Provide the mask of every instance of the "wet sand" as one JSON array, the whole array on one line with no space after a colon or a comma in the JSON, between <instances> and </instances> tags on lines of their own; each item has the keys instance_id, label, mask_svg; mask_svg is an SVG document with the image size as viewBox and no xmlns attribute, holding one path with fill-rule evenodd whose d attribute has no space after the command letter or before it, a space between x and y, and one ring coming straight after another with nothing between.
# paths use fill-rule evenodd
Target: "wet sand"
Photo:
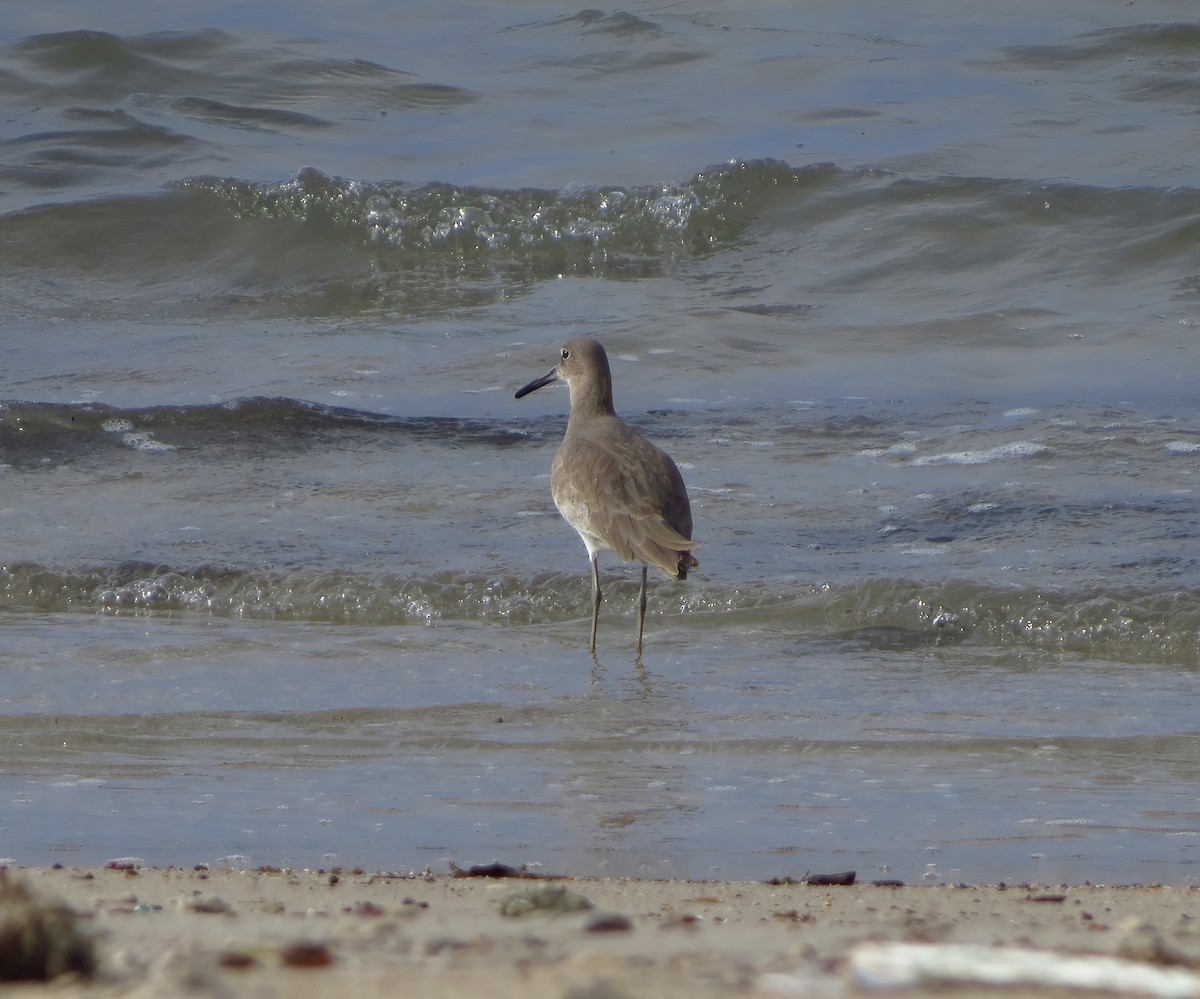
<instances>
[{"instance_id":1,"label":"wet sand","mask_svg":"<svg viewBox=\"0 0 1200 999\"><path fill-rule=\"evenodd\" d=\"M58 899L80 915L82 930L94 939L97 967L91 978L58 978L53 995L154 996L180 994L312 997L336 994L595 999L800 995L921 994L935 981L942 996L978 995L981 970L991 963L1015 973L1018 983L1003 990L1005 996L1060 994L1050 983L1076 965L1100 969L1103 983L1129 995L1200 995L1200 889L1154 886L878 886L571 879L552 880L306 871L65 868L7 870L4 885L23 884L37 900ZM44 984L10 987L8 995L45 995ZM1120 958L1109 966L1094 957L1071 965L1068 954ZM0 927L11 914L0 893ZM1071 995L1113 994L1090 986Z\"/></svg>"}]
</instances>

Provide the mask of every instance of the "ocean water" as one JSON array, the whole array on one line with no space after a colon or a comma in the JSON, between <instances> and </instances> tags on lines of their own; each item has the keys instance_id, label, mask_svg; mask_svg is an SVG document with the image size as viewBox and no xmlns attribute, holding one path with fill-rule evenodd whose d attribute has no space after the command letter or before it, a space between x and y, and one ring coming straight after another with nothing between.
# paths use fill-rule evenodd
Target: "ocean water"
<instances>
[{"instance_id":1,"label":"ocean water","mask_svg":"<svg viewBox=\"0 0 1200 999\"><path fill-rule=\"evenodd\" d=\"M496 860L574 874L754 878L856 869L862 879L1196 883L1200 858L1200 193L1195 140L1200 101L1200 19L1183 0L986 4L648 4L586 9L543 3L296 3L283 6L9 5L0 28L0 287L6 347L0 371L0 857L14 864L144 862L416 869ZM676 457L690 489L701 565L687 581L652 585L644 654L633 651L637 569L601 558L605 590L596 657L589 656L587 554L549 500L549 466L568 411L566 392L512 393L551 366L560 342L583 332L608 345L619 413Z\"/></svg>"}]
</instances>

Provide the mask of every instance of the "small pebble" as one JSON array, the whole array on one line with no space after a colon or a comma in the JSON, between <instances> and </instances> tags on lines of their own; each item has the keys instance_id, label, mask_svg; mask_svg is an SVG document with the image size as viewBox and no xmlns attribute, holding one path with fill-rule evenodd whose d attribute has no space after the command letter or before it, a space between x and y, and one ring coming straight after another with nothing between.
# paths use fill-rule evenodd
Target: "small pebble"
<instances>
[{"instance_id":1,"label":"small pebble","mask_svg":"<svg viewBox=\"0 0 1200 999\"><path fill-rule=\"evenodd\" d=\"M231 912L232 908L228 902L216 895L210 895L200 894L186 902L185 906L188 910L199 913L214 914L223 914Z\"/></svg>"},{"instance_id":2,"label":"small pebble","mask_svg":"<svg viewBox=\"0 0 1200 999\"><path fill-rule=\"evenodd\" d=\"M594 916L589 920L585 928L589 932L599 933L616 932L628 932L633 930L632 920L626 915L619 913L602 913Z\"/></svg>"},{"instance_id":3,"label":"small pebble","mask_svg":"<svg viewBox=\"0 0 1200 999\"><path fill-rule=\"evenodd\" d=\"M282 962L286 965L292 967L312 968L327 967L333 963L333 957L329 947L322 943L300 941L285 947L280 954Z\"/></svg>"},{"instance_id":4,"label":"small pebble","mask_svg":"<svg viewBox=\"0 0 1200 999\"><path fill-rule=\"evenodd\" d=\"M239 952L224 952L218 956L218 964L222 967L237 970L243 970L255 966L258 962L252 955Z\"/></svg>"},{"instance_id":5,"label":"small pebble","mask_svg":"<svg viewBox=\"0 0 1200 999\"><path fill-rule=\"evenodd\" d=\"M584 896L559 885L550 885L526 892L511 895L501 903L501 914L507 916L520 916L532 912L555 914L586 911L593 908L591 901Z\"/></svg>"}]
</instances>

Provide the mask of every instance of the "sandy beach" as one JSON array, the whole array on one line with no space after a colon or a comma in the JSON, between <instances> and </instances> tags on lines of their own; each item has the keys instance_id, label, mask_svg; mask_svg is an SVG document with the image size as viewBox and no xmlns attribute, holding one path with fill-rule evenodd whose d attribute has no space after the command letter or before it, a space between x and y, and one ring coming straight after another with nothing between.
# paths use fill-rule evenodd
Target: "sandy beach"
<instances>
[{"instance_id":1,"label":"sandy beach","mask_svg":"<svg viewBox=\"0 0 1200 999\"><path fill-rule=\"evenodd\" d=\"M1003 995L1106 994L1200 996L1200 889L1156 886L912 886L525 878L333 871L107 868L8 869L0 883L0 941L10 963L17 927L30 911L73 912L83 940L91 940L95 967L90 975L63 974L49 986L55 996L156 996L185 993L238 996L414 995L620 999L624 997L812 996L923 993L936 984L940 995L976 995L985 979L1006 987ZM45 995L45 983L11 986L8 995Z\"/></svg>"}]
</instances>

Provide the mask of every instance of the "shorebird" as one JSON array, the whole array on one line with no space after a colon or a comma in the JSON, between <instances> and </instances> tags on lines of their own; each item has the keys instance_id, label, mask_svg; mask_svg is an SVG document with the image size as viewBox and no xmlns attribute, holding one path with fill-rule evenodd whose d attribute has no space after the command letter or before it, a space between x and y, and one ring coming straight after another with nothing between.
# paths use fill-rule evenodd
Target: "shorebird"
<instances>
[{"instance_id":1,"label":"shorebird","mask_svg":"<svg viewBox=\"0 0 1200 999\"><path fill-rule=\"evenodd\" d=\"M600 551L611 550L625 562L641 562L641 586L637 614L637 650L642 651L648 566L656 567L671 579L686 579L689 569L699 564L690 551L697 545L691 539L693 525L689 499L683 479L673 459L623 422L614 411L610 365L604 347L591 337L576 337L562 346L557 367L515 392L518 399L559 378L567 383L570 393L570 413L566 433L554 459L551 472L551 495L562 517L579 533L590 558L592 586L592 613L590 649L595 652L598 615L602 598L597 558Z\"/></svg>"}]
</instances>

